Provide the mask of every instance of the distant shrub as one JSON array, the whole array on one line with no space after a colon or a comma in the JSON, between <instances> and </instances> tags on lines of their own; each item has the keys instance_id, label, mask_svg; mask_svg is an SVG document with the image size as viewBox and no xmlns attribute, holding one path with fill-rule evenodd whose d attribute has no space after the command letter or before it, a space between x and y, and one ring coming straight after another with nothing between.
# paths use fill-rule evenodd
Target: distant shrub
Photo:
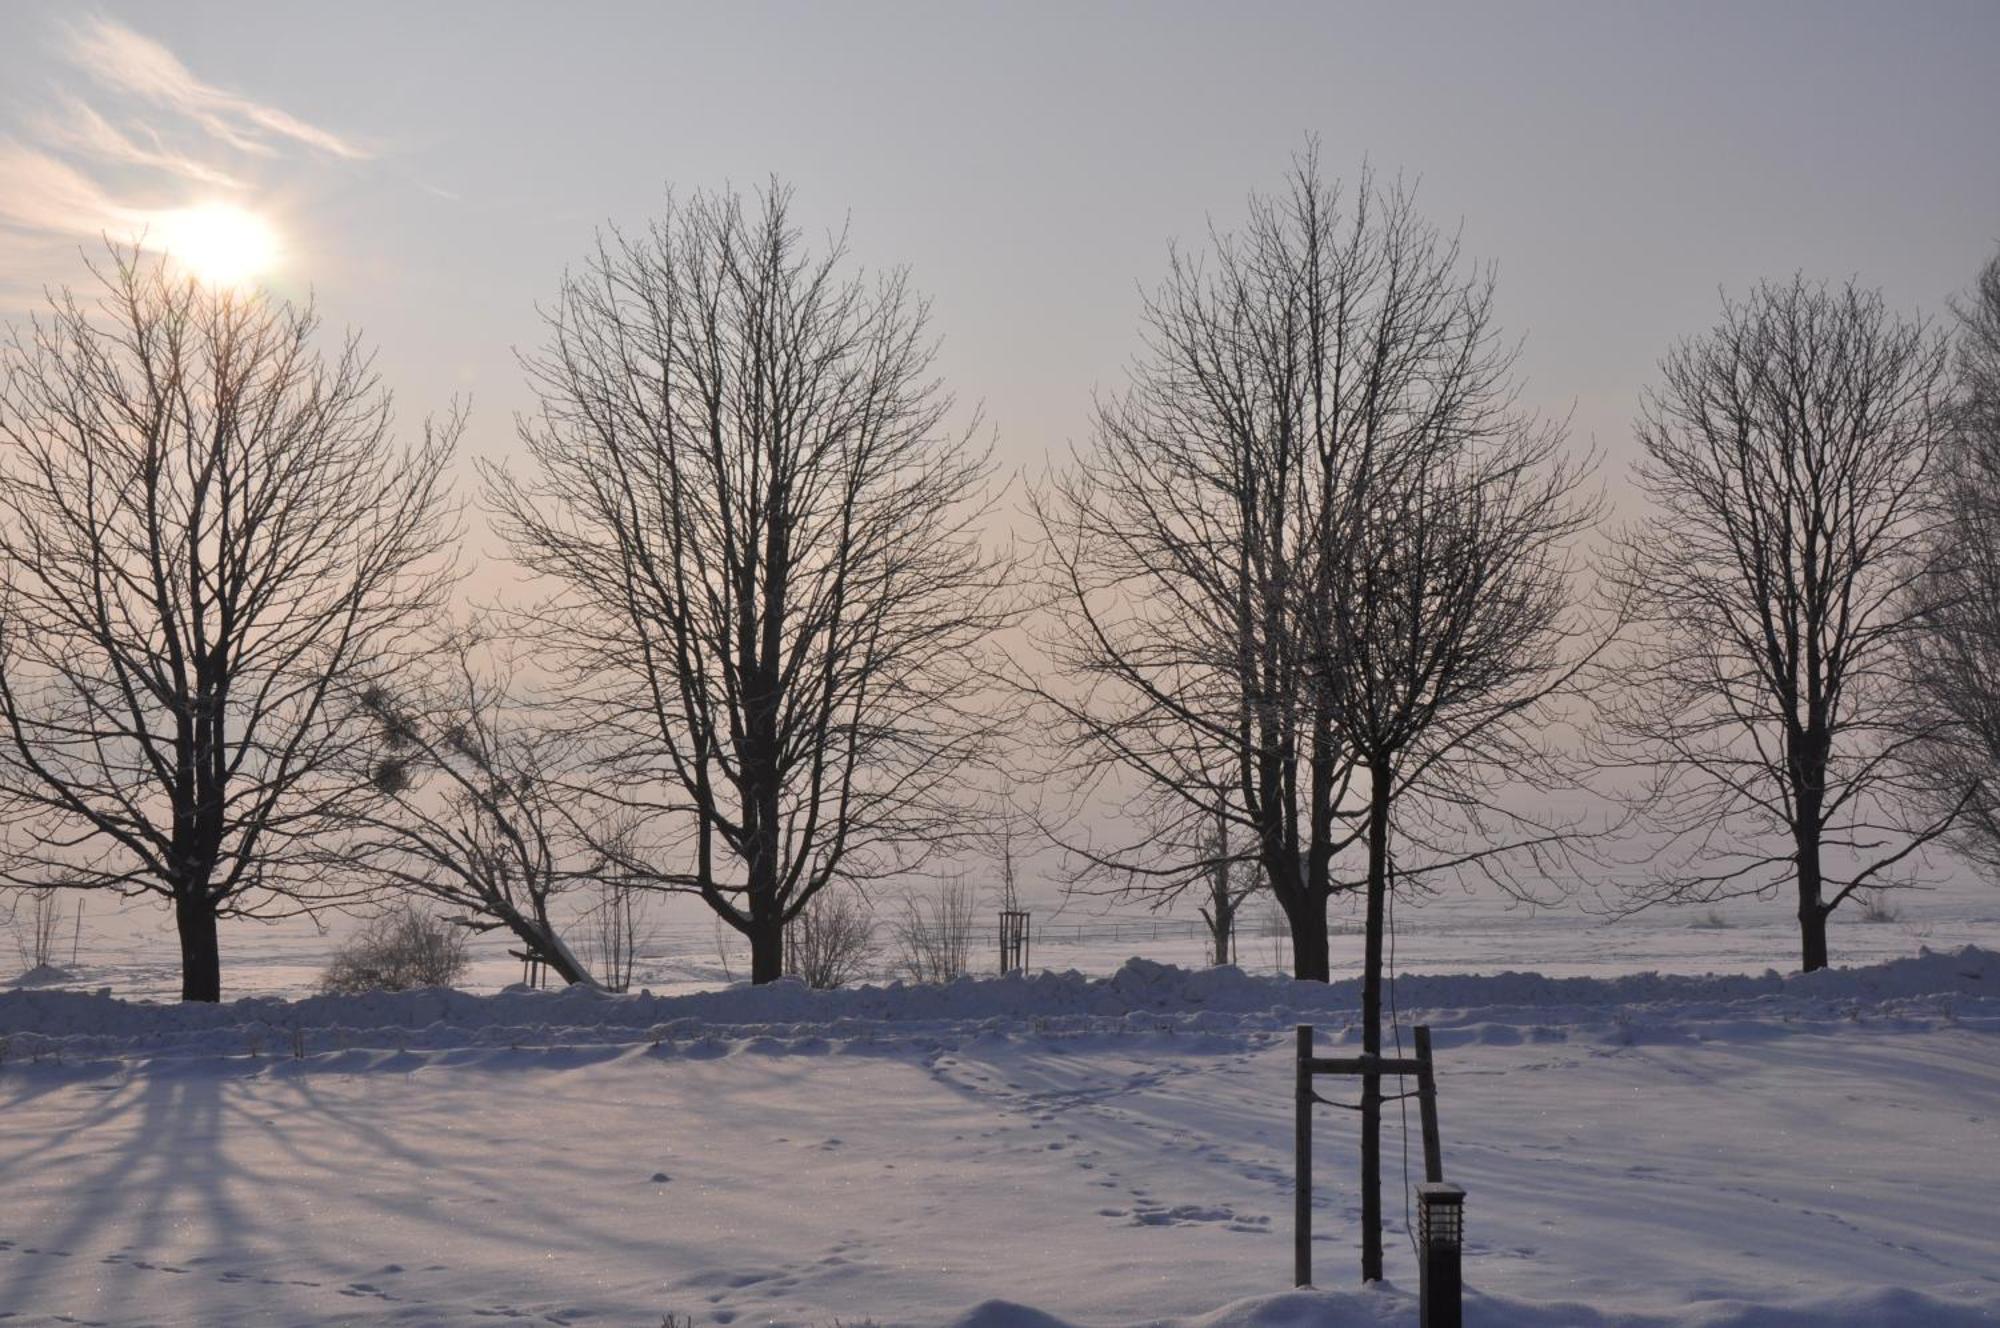
<instances>
[{"instance_id":1,"label":"distant shrub","mask_svg":"<svg viewBox=\"0 0 2000 1328\"><path fill-rule=\"evenodd\" d=\"M873 924L863 901L851 893L826 889L816 894L786 928L786 971L816 989L837 989L867 976L875 960L877 950Z\"/></svg>"},{"instance_id":2,"label":"distant shrub","mask_svg":"<svg viewBox=\"0 0 2000 1328\"><path fill-rule=\"evenodd\" d=\"M464 931L410 905L406 905L372 919L335 954L321 978L320 989L327 994L350 994L373 991L394 991L453 985L470 966Z\"/></svg>"},{"instance_id":3,"label":"distant shrub","mask_svg":"<svg viewBox=\"0 0 2000 1328\"><path fill-rule=\"evenodd\" d=\"M1902 919L1902 911L1892 898L1880 891L1865 893L1861 901L1861 918L1864 922L1876 924L1894 923Z\"/></svg>"}]
</instances>

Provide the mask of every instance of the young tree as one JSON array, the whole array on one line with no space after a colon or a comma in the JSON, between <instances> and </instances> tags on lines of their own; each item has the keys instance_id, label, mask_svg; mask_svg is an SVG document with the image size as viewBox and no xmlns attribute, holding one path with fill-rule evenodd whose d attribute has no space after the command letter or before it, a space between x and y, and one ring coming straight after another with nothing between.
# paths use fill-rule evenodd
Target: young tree
<instances>
[{"instance_id":1,"label":"young tree","mask_svg":"<svg viewBox=\"0 0 2000 1328\"><path fill-rule=\"evenodd\" d=\"M562 590L532 617L552 663L578 682L573 700L605 745L605 764L618 804L650 819L671 866L634 857L627 865L662 887L693 892L751 943L753 982L782 976L784 928L820 889L910 868L965 833L956 777L981 754L998 717L982 690L978 657L989 634L1009 618L1006 569L977 539L987 461L945 428L953 404L933 378L925 309L899 272L874 282L844 275L844 243L811 253L789 218L790 193L774 184L752 209L735 193L679 201L643 236L608 236L583 272L565 281L550 317L547 347L527 362L542 405L520 432L536 467L530 477L489 470L491 498L518 560Z\"/></svg>"},{"instance_id":2,"label":"young tree","mask_svg":"<svg viewBox=\"0 0 2000 1328\"><path fill-rule=\"evenodd\" d=\"M898 969L914 983L949 983L969 972L972 941L976 927L977 894L972 885L961 876L942 879L930 896L914 889L905 892L900 901L900 910L890 927Z\"/></svg>"},{"instance_id":3,"label":"young tree","mask_svg":"<svg viewBox=\"0 0 2000 1328\"><path fill-rule=\"evenodd\" d=\"M1543 737L1553 700L1579 690L1578 679L1609 634L1579 607L1568 547L1595 522L1595 506L1577 496L1584 472L1561 456L1561 432L1515 413L1504 377L1505 357L1467 355L1439 369L1438 399L1452 403L1402 433L1356 474L1344 532L1314 587L1315 678L1337 735L1365 769L1366 894L1362 1007L1363 1053L1382 1052L1384 951L1393 831L1431 851L1428 863L1393 873L1402 878L1476 865L1511 888L1501 869L1511 855L1526 855L1539 867L1575 830L1513 808L1524 789L1546 789L1562 782L1561 762ZM1380 1078L1368 1073L1361 1093L1363 1276L1383 1276L1380 1182ZM1446 826L1479 835L1472 845L1421 842ZM1468 333L1459 344L1473 349L1482 339Z\"/></svg>"},{"instance_id":4,"label":"young tree","mask_svg":"<svg viewBox=\"0 0 2000 1328\"><path fill-rule=\"evenodd\" d=\"M16 947L25 970L30 973L53 966L58 942L65 920L63 905L57 886L23 890L13 901L12 922Z\"/></svg>"},{"instance_id":5,"label":"young tree","mask_svg":"<svg viewBox=\"0 0 2000 1328\"><path fill-rule=\"evenodd\" d=\"M1220 966L1235 963L1237 919L1247 900L1259 888L1258 864L1232 852L1229 817L1218 815L1200 867L1206 872L1205 895L1197 908L1210 934L1214 964Z\"/></svg>"},{"instance_id":6,"label":"young tree","mask_svg":"<svg viewBox=\"0 0 2000 1328\"><path fill-rule=\"evenodd\" d=\"M588 942L595 968L603 986L614 992L628 992L637 974L640 948L646 941L646 893L642 888L617 879L599 881L597 903L588 916Z\"/></svg>"},{"instance_id":7,"label":"young tree","mask_svg":"<svg viewBox=\"0 0 2000 1328\"><path fill-rule=\"evenodd\" d=\"M2000 866L2000 256L1982 270L1970 300L1958 306L1958 386L1942 468L1943 513L1926 549L1925 571L1913 600L1921 615L1920 629L1907 638L1910 694L1916 706L1915 729L1925 737L1913 750L1923 781L1918 802L1932 817L1959 813L1951 844L1966 856L1989 867Z\"/></svg>"},{"instance_id":8,"label":"young tree","mask_svg":"<svg viewBox=\"0 0 2000 1328\"><path fill-rule=\"evenodd\" d=\"M1892 315L1876 292L1791 279L1727 303L1715 329L1672 350L1640 417L1637 482L1655 508L1624 537L1613 577L1635 604L1636 642L1616 667L1627 689L1611 729L1614 758L1653 771L1652 809L1671 840L1666 871L1636 887L1636 903L1771 895L1789 882L1795 898L1804 970L1827 965L1827 917L1856 891L1895 885L1894 868L1944 829L1949 816L1908 819L1898 811L1912 785L1904 760L1924 735L1908 729L1898 683L1901 646L1919 620L1911 589L1934 508L1930 484L1948 425L1948 346L1929 326Z\"/></svg>"},{"instance_id":9,"label":"young tree","mask_svg":"<svg viewBox=\"0 0 2000 1328\"><path fill-rule=\"evenodd\" d=\"M395 672L415 648L409 626L437 612L450 584L446 554L452 538L444 478L458 420L407 449L392 442L389 400L353 339L328 359L315 350L316 316L268 297L207 288L114 249L93 308L66 290L6 345L0 400L0 798L6 802L5 881L158 895L173 906L181 944L184 1000L219 1000L218 917L279 915L312 908L338 889L321 875L313 846L373 790L353 772L339 682L361 672Z\"/></svg>"}]
</instances>

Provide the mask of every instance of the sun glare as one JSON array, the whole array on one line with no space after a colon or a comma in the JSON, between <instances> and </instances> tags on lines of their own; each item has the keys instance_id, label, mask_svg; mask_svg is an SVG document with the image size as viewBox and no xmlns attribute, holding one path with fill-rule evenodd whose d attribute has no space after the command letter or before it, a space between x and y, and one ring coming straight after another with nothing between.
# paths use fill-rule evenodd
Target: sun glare
<instances>
[{"instance_id":1,"label":"sun glare","mask_svg":"<svg viewBox=\"0 0 2000 1328\"><path fill-rule=\"evenodd\" d=\"M211 203L163 214L155 222L152 244L205 284L221 287L248 286L273 269L281 254L277 234L268 221L254 213L227 203Z\"/></svg>"}]
</instances>

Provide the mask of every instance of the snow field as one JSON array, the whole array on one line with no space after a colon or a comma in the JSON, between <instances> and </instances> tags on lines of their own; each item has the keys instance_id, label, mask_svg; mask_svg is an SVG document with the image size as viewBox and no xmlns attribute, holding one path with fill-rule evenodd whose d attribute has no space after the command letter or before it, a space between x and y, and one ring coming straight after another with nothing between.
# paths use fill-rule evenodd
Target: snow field
<instances>
[{"instance_id":1,"label":"snow field","mask_svg":"<svg viewBox=\"0 0 2000 1328\"><path fill-rule=\"evenodd\" d=\"M44 988L0 998L0 1324L206 1325L659 1324L669 1313L697 1324L1199 1325L1234 1328L1414 1322L1414 1261L1401 1229L1401 1135L1392 1109L1388 1145L1391 1287L1358 1291L1351 1117L1320 1114L1316 1269L1327 1292L1290 1293L1291 1023L1315 1022L1329 1046L1354 1042L1355 983L1323 987L1132 961L1107 980L1069 974L816 994L792 984L673 996L453 992L161 1007ZM1663 1328L2000 1323L2000 1231L1990 1217L2000 1144L2000 954L1972 949L1802 977L1551 979L1526 974L1406 976L1397 987L1404 1018L1436 1029L1447 1174L1468 1188L1470 1322Z\"/></svg>"}]
</instances>

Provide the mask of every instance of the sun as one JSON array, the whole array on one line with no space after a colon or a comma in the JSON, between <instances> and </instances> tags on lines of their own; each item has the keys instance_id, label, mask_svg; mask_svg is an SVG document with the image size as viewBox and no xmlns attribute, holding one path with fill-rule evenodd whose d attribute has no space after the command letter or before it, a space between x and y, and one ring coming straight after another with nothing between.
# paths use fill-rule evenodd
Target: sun
<instances>
[{"instance_id":1,"label":"sun","mask_svg":"<svg viewBox=\"0 0 2000 1328\"><path fill-rule=\"evenodd\" d=\"M150 246L161 250L205 285L228 288L248 287L274 268L282 254L277 232L265 218L233 204L214 202L162 214L155 219Z\"/></svg>"}]
</instances>

